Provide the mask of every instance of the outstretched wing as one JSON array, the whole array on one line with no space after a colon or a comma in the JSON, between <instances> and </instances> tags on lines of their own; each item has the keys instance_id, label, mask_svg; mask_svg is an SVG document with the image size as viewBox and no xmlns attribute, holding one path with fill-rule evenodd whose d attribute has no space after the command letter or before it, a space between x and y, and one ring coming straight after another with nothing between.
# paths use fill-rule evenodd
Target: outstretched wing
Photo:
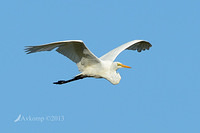
<instances>
[{"instance_id":1,"label":"outstretched wing","mask_svg":"<svg viewBox=\"0 0 200 133\"><path fill-rule=\"evenodd\" d=\"M145 49L150 50L148 49L152 46L149 42L142 40L133 40L135 41L131 41L120 46L112 50L101 57L99 58L102 60L114 61L115 59L122 51L127 50L138 50L136 51L141 52L143 50L147 50Z\"/></svg>"},{"instance_id":2,"label":"outstretched wing","mask_svg":"<svg viewBox=\"0 0 200 133\"><path fill-rule=\"evenodd\" d=\"M43 51L50 51L54 49L55 48L57 48L56 51L63 55L67 57L77 64L78 63L80 62L81 64L90 65L95 64L100 62L100 60L87 48L83 42L84 41L78 40L69 40L67 41L63 41L51 43L37 46L27 46L26 50L27 54Z\"/></svg>"}]
</instances>

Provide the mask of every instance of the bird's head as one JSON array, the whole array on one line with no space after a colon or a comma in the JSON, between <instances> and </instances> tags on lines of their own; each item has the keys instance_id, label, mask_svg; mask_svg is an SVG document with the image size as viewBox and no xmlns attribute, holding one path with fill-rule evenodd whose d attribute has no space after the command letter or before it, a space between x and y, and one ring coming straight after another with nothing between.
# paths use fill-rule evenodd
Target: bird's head
<instances>
[{"instance_id":1,"label":"bird's head","mask_svg":"<svg viewBox=\"0 0 200 133\"><path fill-rule=\"evenodd\" d=\"M115 70L116 69L117 71L117 69L122 68L132 68L129 66L127 66L119 62L114 62L113 66Z\"/></svg>"}]
</instances>

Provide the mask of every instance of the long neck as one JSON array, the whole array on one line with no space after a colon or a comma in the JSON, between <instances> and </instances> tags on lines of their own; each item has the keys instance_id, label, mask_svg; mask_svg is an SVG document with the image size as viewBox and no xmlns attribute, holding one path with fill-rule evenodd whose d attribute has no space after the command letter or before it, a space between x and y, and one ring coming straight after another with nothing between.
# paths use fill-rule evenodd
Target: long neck
<instances>
[{"instance_id":1,"label":"long neck","mask_svg":"<svg viewBox=\"0 0 200 133\"><path fill-rule=\"evenodd\" d=\"M113 85L114 83L114 85L119 83L121 79L121 78L120 74L115 71L115 72L111 74L111 75L108 79Z\"/></svg>"}]
</instances>

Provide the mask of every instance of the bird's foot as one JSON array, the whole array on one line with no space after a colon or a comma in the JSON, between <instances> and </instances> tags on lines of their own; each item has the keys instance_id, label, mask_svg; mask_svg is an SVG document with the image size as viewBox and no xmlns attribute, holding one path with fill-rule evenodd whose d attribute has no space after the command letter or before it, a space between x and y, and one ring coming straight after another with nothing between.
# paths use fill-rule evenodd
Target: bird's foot
<instances>
[{"instance_id":1,"label":"bird's foot","mask_svg":"<svg viewBox=\"0 0 200 133\"><path fill-rule=\"evenodd\" d=\"M52 83L55 84L59 84L60 85L66 83L66 81L64 80L59 80L59 81Z\"/></svg>"}]
</instances>

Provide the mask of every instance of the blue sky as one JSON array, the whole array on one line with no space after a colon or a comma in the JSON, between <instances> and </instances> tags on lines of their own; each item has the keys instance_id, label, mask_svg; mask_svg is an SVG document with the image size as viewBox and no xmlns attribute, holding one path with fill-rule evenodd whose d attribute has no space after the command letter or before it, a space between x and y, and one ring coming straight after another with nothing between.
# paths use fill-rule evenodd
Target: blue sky
<instances>
[{"instance_id":1,"label":"blue sky","mask_svg":"<svg viewBox=\"0 0 200 133\"><path fill-rule=\"evenodd\" d=\"M122 133L126 132L137 133L200 133L200 109L199 105L200 97L200 74L199 70L200 66L199 38L200 32L199 1L195 0L186 1L176 0L161 1L157 0L112 0L108 1L104 0L98 1L86 0L82 1L78 0L59 0L55 1L51 0L36 1L22 0L14 1L7 0L0 3L0 11L1 23L0 27L1 45L0 55L1 61L1 91L0 95L1 111L1 130L5 132L20 133L26 133L44 132L53 133L57 132L78 133ZM69 79L79 73L75 64L68 59L54 51L26 55L24 51L24 46L45 44L50 42L66 40L83 40L92 52L99 57L114 48L129 41L139 39L148 40L154 46L148 51L139 53L135 51L124 51L116 60L133 67L130 69L123 69L119 70L122 77L121 82L117 85L113 85L103 79L85 79L60 86L53 85L52 82L62 79ZM41 118L46 118L43 122L36 120L23 120L22 117ZM21 114L21 121L15 122L13 121ZM52 118L64 117L64 120L57 121Z\"/></svg>"}]
</instances>

